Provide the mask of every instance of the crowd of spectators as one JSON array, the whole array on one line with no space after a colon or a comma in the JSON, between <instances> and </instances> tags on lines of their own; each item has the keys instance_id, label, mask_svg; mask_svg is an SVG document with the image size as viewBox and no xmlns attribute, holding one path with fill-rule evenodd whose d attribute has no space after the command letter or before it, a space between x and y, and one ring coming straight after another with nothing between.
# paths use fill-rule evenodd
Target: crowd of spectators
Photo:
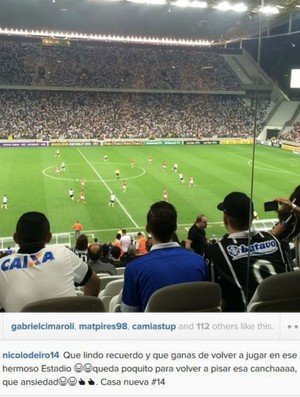
<instances>
[{"instance_id":1,"label":"crowd of spectators","mask_svg":"<svg viewBox=\"0 0 300 397\"><path fill-rule=\"evenodd\" d=\"M179 48L125 44L117 45L83 42L71 42L70 46L45 46L39 41L28 42L3 40L0 43L0 85L33 85L48 86L138 89L199 90L224 90L235 91L241 89L240 83L222 56L213 51L202 51L198 48Z\"/></svg>"},{"instance_id":2,"label":"crowd of spectators","mask_svg":"<svg viewBox=\"0 0 300 397\"><path fill-rule=\"evenodd\" d=\"M11 136L17 139L84 139L171 138L194 138L247 137L254 134L255 104L254 98L229 95L157 94L81 92L8 90L2 90L0 94L0 139L5 139ZM259 99L257 119L257 133L261 131L270 103L269 99Z\"/></svg>"},{"instance_id":3,"label":"crowd of spectators","mask_svg":"<svg viewBox=\"0 0 300 397\"><path fill-rule=\"evenodd\" d=\"M13 238L19 248L17 252L7 251L0 256L0 308L8 312L19 312L27 304L37 301L51 298L76 296L77 292L102 298L100 288L105 276L102 272L118 277L120 287L115 296L122 295L120 310L124 312L140 312L147 311L147 305L153 294L162 288L172 285L193 282L213 282L219 284L219 309L228 312L242 312L247 311L249 303L260 283L268 277L294 271L294 265L288 248L283 254L284 247L296 234L294 226L299 229L299 218L300 214L299 199L300 185L295 190L289 198L280 198L274 199L281 204L279 222L271 231L257 231L252 226L254 204L249 196L242 192L231 192L215 207L222 213L224 226L227 233L216 243L206 244L205 231L207 220L205 215L198 216L193 227L198 228L205 240L202 251L196 250L197 245L184 247L177 241L177 209L170 203L162 200L152 204L146 216L146 232L150 235L151 245L140 255L135 253L143 233L137 233L138 241L134 243L130 235L123 229L117 236L121 246L110 244L110 258L108 249L104 256L104 244L99 243L96 238L89 246L87 236L83 234L78 235L74 252L66 247L57 245L49 245L52 237L49 221L44 214L34 211L23 214L18 221ZM272 263L271 268L265 266L261 269L260 278L254 276L258 260L264 263ZM249 255L231 255L233 244L236 252L245 251L245 247L249 247ZM194 232L187 235L195 244L199 237ZM266 250L266 246L272 246L271 250ZM294 221L288 223L292 216ZM107 259L102 263L102 257Z\"/></svg>"},{"instance_id":4,"label":"crowd of spectators","mask_svg":"<svg viewBox=\"0 0 300 397\"><path fill-rule=\"evenodd\" d=\"M290 142L300 143L300 121L296 121L293 125L293 127L291 130L285 131L281 134L279 138L283 140L292 141Z\"/></svg>"}]
</instances>

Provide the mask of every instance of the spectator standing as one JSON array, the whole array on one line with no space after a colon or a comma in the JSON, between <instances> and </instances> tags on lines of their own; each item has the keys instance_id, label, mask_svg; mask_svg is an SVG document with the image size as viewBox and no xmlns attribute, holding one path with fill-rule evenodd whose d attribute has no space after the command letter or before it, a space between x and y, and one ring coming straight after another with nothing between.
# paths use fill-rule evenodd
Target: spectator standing
<instances>
[{"instance_id":1,"label":"spectator standing","mask_svg":"<svg viewBox=\"0 0 300 397\"><path fill-rule=\"evenodd\" d=\"M126 229L122 229L122 235L120 241L122 249L122 251L125 255L127 253L129 245L131 244L131 238L127 233Z\"/></svg>"},{"instance_id":2,"label":"spectator standing","mask_svg":"<svg viewBox=\"0 0 300 397\"><path fill-rule=\"evenodd\" d=\"M270 232L259 232L250 228L253 218L253 203L247 195L241 192L232 192L225 197L222 203L217 206L218 210L223 211L223 221L228 234L218 242L208 247L205 252L205 257L209 272L210 280L218 283L222 287L223 310L229 312L241 312L246 311L247 305L251 299L257 287L261 281L271 275L284 272L291 271L291 267L285 263L284 256L279 242Z\"/></svg>"},{"instance_id":3,"label":"spectator standing","mask_svg":"<svg viewBox=\"0 0 300 397\"><path fill-rule=\"evenodd\" d=\"M78 220L75 224L74 222L73 229L75 231L75 235L76 239L80 236L82 228L82 226Z\"/></svg>"},{"instance_id":4,"label":"spectator standing","mask_svg":"<svg viewBox=\"0 0 300 397\"><path fill-rule=\"evenodd\" d=\"M177 212L173 205L164 201L160 201L152 205L147 215L147 224L146 228L147 232L151 234L153 244L149 254L142 256L127 264L124 277L124 285L121 308L122 312L135 312L144 311L151 295L157 290L163 287L174 284L193 281L202 281L206 280L206 270L203 257L189 251L182 247L176 242L172 241L173 235L177 228Z\"/></svg>"},{"instance_id":5,"label":"spectator standing","mask_svg":"<svg viewBox=\"0 0 300 397\"><path fill-rule=\"evenodd\" d=\"M145 236L142 232L138 232L137 234L136 251L136 255L139 256L145 255L147 253L146 244L147 240Z\"/></svg>"},{"instance_id":6,"label":"spectator standing","mask_svg":"<svg viewBox=\"0 0 300 397\"><path fill-rule=\"evenodd\" d=\"M187 239L186 240L185 247L188 249L192 249L197 253L201 255L203 255L205 247L207 244L206 234L205 230L207 227L207 218L205 215L201 214L201 215L197 216L195 222L189 230Z\"/></svg>"},{"instance_id":7,"label":"spectator standing","mask_svg":"<svg viewBox=\"0 0 300 397\"><path fill-rule=\"evenodd\" d=\"M115 240L112 242L112 246L118 246L121 250L122 253L122 245L120 239L121 241L121 233L117 233L116 236Z\"/></svg>"}]
</instances>

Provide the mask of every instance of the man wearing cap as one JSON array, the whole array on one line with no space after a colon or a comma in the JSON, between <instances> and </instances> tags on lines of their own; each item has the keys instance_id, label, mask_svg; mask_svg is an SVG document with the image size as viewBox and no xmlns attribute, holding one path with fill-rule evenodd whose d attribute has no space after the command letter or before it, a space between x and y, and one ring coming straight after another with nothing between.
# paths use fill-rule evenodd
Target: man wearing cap
<instances>
[{"instance_id":1,"label":"man wearing cap","mask_svg":"<svg viewBox=\"0 0 300 397\"><path fill-rule=\"evenodd\" d=\"M217 206L218 210L223 211L223 222L228 234L219 241L206 249L205 256L210 280L219 284L222 288L223 306L223 311L230 312L241 312L246 311L247 305L251 299L258 285L262 280L271 275L288 271L292 271L289 265L285 263L280 244L276 238L268 232L256 231L251 228L253 217L254 206L251 200L246 194L239 192L232 192L225 197L222 203Z\"/></svg>"}]
</instances>

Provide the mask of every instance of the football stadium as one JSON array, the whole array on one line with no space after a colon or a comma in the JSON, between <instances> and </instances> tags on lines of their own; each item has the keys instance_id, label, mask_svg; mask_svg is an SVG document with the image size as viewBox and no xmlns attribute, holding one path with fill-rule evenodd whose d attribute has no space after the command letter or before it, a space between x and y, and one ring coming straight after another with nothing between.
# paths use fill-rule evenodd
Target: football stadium
<instances>
[{"instance_id":1,"label":"football stadium","mask_svg":"<svg viewBox=\"0 0 300 397\"><path fill-rule=\"evenodd\" d=\"M230 295L224 311L244 311L261 281L277 273L290 273L299 267L296 238L299 232L300 198L296 190L300 179L300 80L299 76L300 14L293 2L274 3L268 8L251 1L247 5L227 4L227 9L215 1L203 3L192 1L166 0L163 4L93 1L86 0L37 2L33 0L3 0L1 4L0 27L0 158L1 172L0 251L4 257L1 270L8 273L27 266L20 264L17 252L31 256L29 267L37 267L39 249L54 245L54 250L84 251L83 262L91 260L93 253L88 252L88 244L109 247L108 259L124 282L128 245L123 246L122 234L127 236L135 257L140 233L152 243L143 254L149 255L179 246L183 254L201 256L202 277L176 275L173 281L167 282L163 275L152 292L170 284L179 284L190 281L215 281L224 275L216 263L227 261L231 270L236 260L247 259L253 268L253 277L239 283L239 275L232 276L234 288L241 291L241 305L232 303ZM22 214L34 212L43 213L50 222L50 230L45 222L41 238L37 224L28 225L17 223ZM123 298L124 310L145 311L150 295L138 301L128 294L126 286ZM91 275L83 277L83 265L79 264L76 284L82 285L67 296L82 293L86 281L95 296L98 288ZM0 302L7 311L20 311L20 304L6 305L5 287ZM279 210L265 211L264 202L279 201ZM244 193L227 207L226 196L233 192ZM79 235L87 236L85 249L76 248ZM119 257L111 258L115 244L120 248ZM221 285L223 297L228 287L228 280ZM236 245L243 232L243 245ZM219 253L213 248L221 245L226 240ZM251 240L254 232L261 240ZM131 290L137 292L141 286L135 285ZM277 231L279 218L282 230ZM193 263L199 259L190 257Z\"/></svg>"},{"instance_id":2,"label":"football stadium","mask_svg":"<svg viewBox=\"0 0 300 397\"><path fill-rule=\"evenodd\" d=\"M252 172L252 144L240 145L235 144L219 145L184 145L179 141L156 141L157 145L135 146L94 146L60 147L60 158L56 157L57 147L25 148L1 148L1 164L5 172L1 177L4 192L8 198L8 211L1 210L1 226L3 242L11 246L12 242L9 238L15 232L15 226L20 214L34 209L44 213L51 219L51 229L54 234L61 234L58 239L75 238L71 227L79 219L85 233L104 242L113 241L117 231L123 228L135 234L139 231L145 231L146 214L151 204L162 199L163 188L167 190L169 200L178 210L178 234L181 240L187 238L187 231L201 212L208 217L207 234L209 238L220 238L225 232L221 213L216 207L230 191L250 192ZM277 148L260 145L256 148L254 175L254 201L260 224L265 219L276 218L276 212L264 212L263 203L280 196L288 196L293 189L299 173L300 157L292 152ZM85 204L79 201L82 179L85 179ZM108 208L111 191L116 194L116 202L114 208ZM65 163L65 169L56 174L56 166ZM74 190L74 201L69 198L69 188ZM195 185L189 187L189 176L193 176ZM115 169L120 169L120 179L115 178ZM124 179L127 183L127 191L123 192L122 185ZM176 162L179 168L176 174L172 167ZM185 178L183 183L178 179L181 172ZM163 171L162 164L165 160L168 167ZM152 164L147 160L150 155L153 159ZM103 160L106 154L109 161ZM134 166L130 166L133 158Z\"/></svg>"}]
</instances>

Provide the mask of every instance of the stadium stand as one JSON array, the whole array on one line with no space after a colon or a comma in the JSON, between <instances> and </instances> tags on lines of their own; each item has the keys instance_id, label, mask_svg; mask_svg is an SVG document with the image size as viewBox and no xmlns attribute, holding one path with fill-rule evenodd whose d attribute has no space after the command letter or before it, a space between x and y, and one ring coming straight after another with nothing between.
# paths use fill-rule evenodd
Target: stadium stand
<instances>
[{"instance_id":1,"label":"stadium stand","mask_svg":"<svg viewBox=\"0 0 300 397\"><path fill-rule=\"evenodd\" d=\"M254 122L255 102L253 98L225 95L152 94L122 93L44 91L3 90L0 94L0 139L7 139L10 135L15 139L99 139L130 138L167 138L248 137L253 134ZM269 105L269 99L259 99L257 123L257 131L261 131Z\"/></svg>"},{"instance_id":2,"label":"stadium stand","mask_svg":"<svg viewBox=\"0 0 300 397\"><path fill-rule=\"evenodd\" d=\"M140 89L213 90L224 90L233 91L240 90L241 86L238 79L222 56L213 51L200 52L199 49L150 46L114 45L108 44L81 42L71 42L69 47L46 46L40 41L5 40L1 39L0 44L1 59L0 66L0 84L7 85L31 85L69 87L86 87Z\"/></svg>"}]
</instances>

